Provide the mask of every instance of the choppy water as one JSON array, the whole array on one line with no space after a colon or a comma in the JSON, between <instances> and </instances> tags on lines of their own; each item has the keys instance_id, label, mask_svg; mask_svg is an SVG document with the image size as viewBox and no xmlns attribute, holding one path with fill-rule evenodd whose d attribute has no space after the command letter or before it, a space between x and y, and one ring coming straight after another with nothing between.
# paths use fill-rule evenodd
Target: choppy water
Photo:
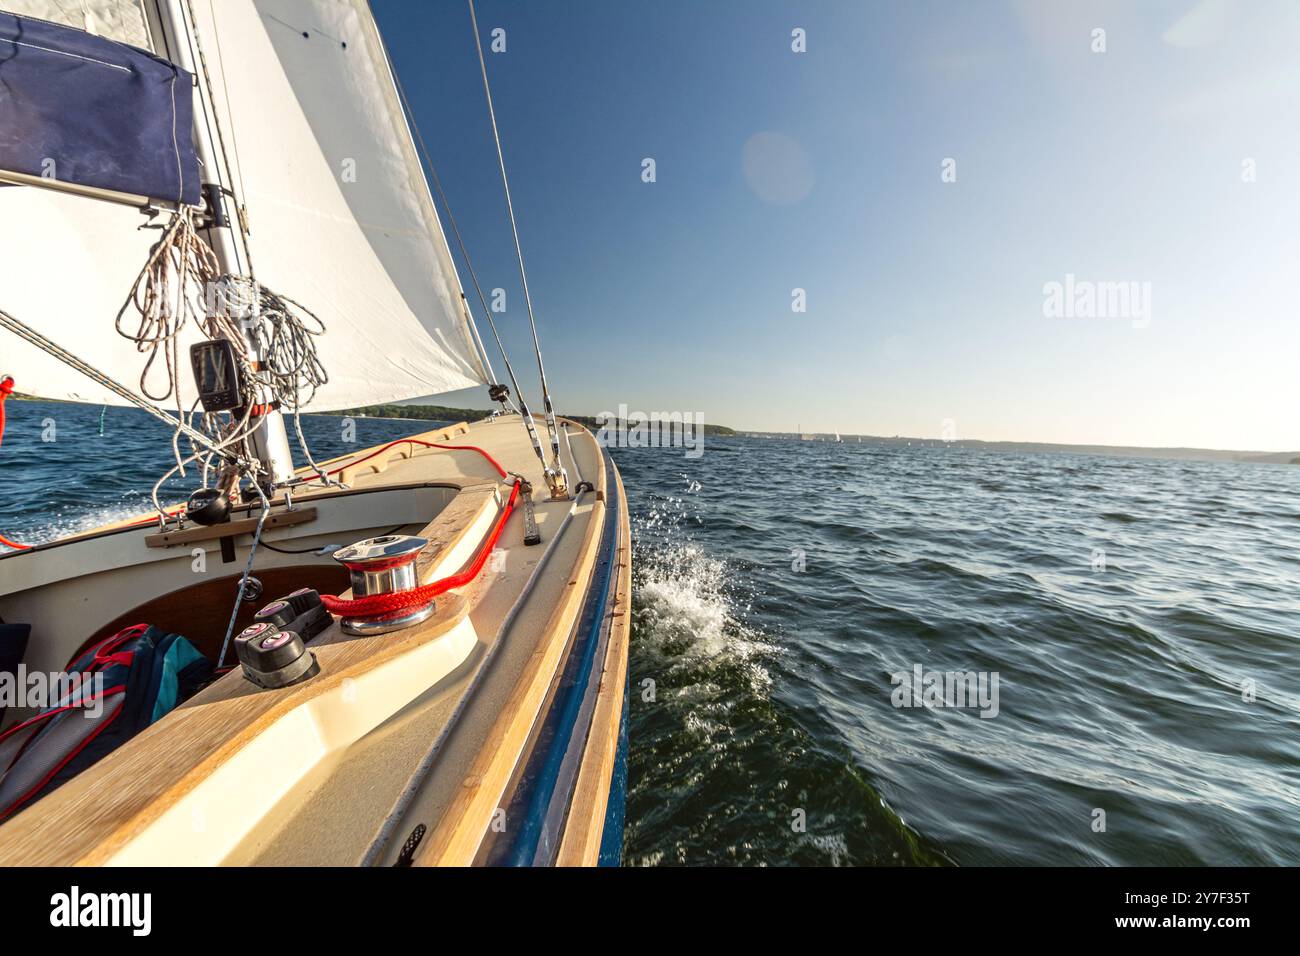
<instances>
[{"instance_id":1,"label":"choppy water","mask_svg":"<svg viewBox=\"0 0 1300 956\"><path fill-rule=\"evenodd\" d=\"M661 448L616 451L634 512L636 575L627 863L1213 864L1300 863L1300 542L1300 467L1074 456L983 453L955 448L714 439L698 461ZM895 708L892 673L931 670L997 672L999 714L983 719L975 709Z\"/></svg>"},{"instance_id":2,"label":"choppy water","mask_svg":"<svg viewBox=\"0 0 1300 956\"><path fill-rule=\"evenodd\" d=\"M635 556L630 782L625 862L636 864L1084 863L1089 864L1300 863L1300 655L1293 629L1300 618L1300 467L981 452L952 448L707 439L704 457L690 461L675 449L615 449L633 513ZM99 408L14 402L0 461L0 531L21 540L43 540L144 510L151 482L169 466L168 435L136 411L109 409L99 436ZM891 674L927 669L998 674L998 716L982 719L976 709L896 708ZM358 419L357 445L343 443L338 418L306 418L305 429L319 458L411 433L411 422ZM178 482L170 498L183 497L191 482Z\"/></svg>"}]
</instances>

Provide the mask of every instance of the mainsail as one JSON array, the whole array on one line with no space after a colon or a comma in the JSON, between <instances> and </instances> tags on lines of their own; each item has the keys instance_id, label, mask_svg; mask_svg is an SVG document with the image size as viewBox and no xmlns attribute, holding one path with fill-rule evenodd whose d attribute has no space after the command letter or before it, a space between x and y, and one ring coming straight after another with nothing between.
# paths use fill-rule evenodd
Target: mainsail
<instances>
[{"instance_id":1,"label":"mainsail","mask_svg":"<svg viewBox=\"0 0 1300 956\"><path fill-rule=\"evenodd\" d=\"M461 299L459 281L420 167L376 27L365 0L203 0L183 6L193 19L184 32L209 87L226 180L235 195L226 203L232 220L246 210L245 269L264 285L309 307L327 326L316 347L330 378L308 407L325 410L418 397L485 383L485 374ZM0 306L128 386L137 383L144 361L133 344L116 333L113 320L158 234L136 209L35 188L0 187ZM120 399L28 344L0 332L0 365L19 379L18 390L45 397L120 404ZM180 337L181 350L200 333L188 326ZM153 37L160 56L168 56L164 37ZM0 126L5 122L5 101L0 93Z\"/></svg>"}]
</instances>

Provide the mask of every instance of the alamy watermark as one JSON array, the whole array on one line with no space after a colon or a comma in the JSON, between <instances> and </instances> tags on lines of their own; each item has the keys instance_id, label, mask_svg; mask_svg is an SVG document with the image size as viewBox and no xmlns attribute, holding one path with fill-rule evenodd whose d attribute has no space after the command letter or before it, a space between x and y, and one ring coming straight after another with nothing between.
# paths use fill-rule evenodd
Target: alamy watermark
<instances>
[{"instance_id":1,"label":"alamy watermark","mask_svg":"<svg viewBox=\"0 0 1300 956\"><path fill-rule=\"evenodd\" d=\"M1147 281L1102 281L1080 280L1072 273L1067 273L1064 282L1052 280L1043 285L1043 315L1048 318L1111 319L1129 320L1135 330L1147 327L1151 320L1151 283Z\"/></svg>"},{"instance_id":2,"label":"alamy watermark","mask_svg":"<svg viewBox=\"0 0 1300 956\"><path fill-rule=\"evenodd\" d=\"M117 927L130 929L134 937L150 936L151 923L152 894L148 892L105 892L83 891L75 884L67 892L57 893L50 897L51 910L49 920L51 926L56 928L99 927Z\"/></svg>"},{"instance_id":3,"label":"alamy watermark","mask_svg":"<svg viewBox=\"0 0 1300 956\"><path fill-rule=\"evenodd\" d=\"M82 709L87 717L96 718L103 713L104 674L28 671L25 664L20 663L14 672L0 672L0 708L27 708L40 711L63 706Z\"/></svg>"},{"instance_id":4,"label":"alamy watermark","mask_svg":"<svg viewBox=\"0 0 1300 956\"><path fill-rule=\"evenodd\" d=\"M702 413L682 412L653 412L629 411L627 404L619 404L617 412L602 411L594 417L599 428L596 438L602 446L635 448L650 447L684 447L687 460L702 457L704 442L704 423Z\"/></svg>"},{"instance_id":5,"label":"alamy watermark","mask_svg":"<svg viewBox=\"0 0 1300 956\"><path fill-rule=\"evenodd\" d=\"M978 671L938 671L926 670L917 662L911 671L895 672L891 674L891 683L896 685L891 695L891 701L896 708L978 708L980 718L993 718L999 714L999 673Z\"/></svg>"}]
</instances>

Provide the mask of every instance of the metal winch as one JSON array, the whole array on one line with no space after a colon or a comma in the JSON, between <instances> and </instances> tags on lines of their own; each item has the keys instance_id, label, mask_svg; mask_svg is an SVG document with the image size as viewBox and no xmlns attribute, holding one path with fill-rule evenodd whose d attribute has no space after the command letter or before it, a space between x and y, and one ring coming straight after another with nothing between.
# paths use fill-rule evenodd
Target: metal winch
<instances>
[{"instance_id":1,"label":"metal winch","mask_svg":"<svg viewBox=\"0 0 1300 956\"><path fill-rule=\"evenodd\" d=\"M416 559L428 543L427 539L408 535L387 534L358 542L334 552L333 558L347 568L350 574L353 599L412 590L418 586ZM427 602L404 608L395 612L370 616L359 615L344 617L340 623L343 632L355 635L377 635L404 628L427 619L434 611L435 601L431 598Z\"/></svg>"}]
</instances>

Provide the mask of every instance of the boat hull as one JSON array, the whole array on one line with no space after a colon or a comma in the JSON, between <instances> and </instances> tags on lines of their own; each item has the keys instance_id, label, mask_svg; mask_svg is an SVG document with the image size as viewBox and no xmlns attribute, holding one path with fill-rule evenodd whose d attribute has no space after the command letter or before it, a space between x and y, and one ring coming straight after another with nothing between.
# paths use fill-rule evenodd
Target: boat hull
<instances>
[{"instance_id":1,"label":"boat hull","mask_svg":"<svg viewBox=\"0 0 1300 956\"><path fill-rule=\"evenodd\" d=\"M234 670L79 776L0 826L0 864L451 865L489 864L592 865L617 858L624 791L631 548L626 505L616 467L588 431L565 422L568 465L592 485L574 500L537 502L541 547L524 547L521 508L506 519L496 550L477 580L442 597L431 619L403 631L371 637L344 636L335 625L310 644L322 671L308 682L272 691L255 689ZM367 530L383 525L366 494L411 492L397 523L431 541L419 564L422 582L445 576L470 565L502 512L509 487L458 446L479 447L540 490L545 482L516 419L422 432L409 447L362 451L330 463L351 491L295 496L295 508L316 508L313 524L287 525L263 539L287 553L342 536L350 516ZM140 568L121 614L148 607L148 580L169 580L159 549L175 548L174 562L206 547L221 573L219 554L230 551L241 568L252 537L145 544L158 530L127 523L15 556L0 593L0 614L7 620L34 620L32 656L48 663L69 651L54 638L65 629L39 618L55 613L45 595L74 586L90 592L97 573L131 577L129 567L96 570L93 561L109 538L114 549ZM437 511L420 527L419 508Z\"/></svg>"}]
</instances>

